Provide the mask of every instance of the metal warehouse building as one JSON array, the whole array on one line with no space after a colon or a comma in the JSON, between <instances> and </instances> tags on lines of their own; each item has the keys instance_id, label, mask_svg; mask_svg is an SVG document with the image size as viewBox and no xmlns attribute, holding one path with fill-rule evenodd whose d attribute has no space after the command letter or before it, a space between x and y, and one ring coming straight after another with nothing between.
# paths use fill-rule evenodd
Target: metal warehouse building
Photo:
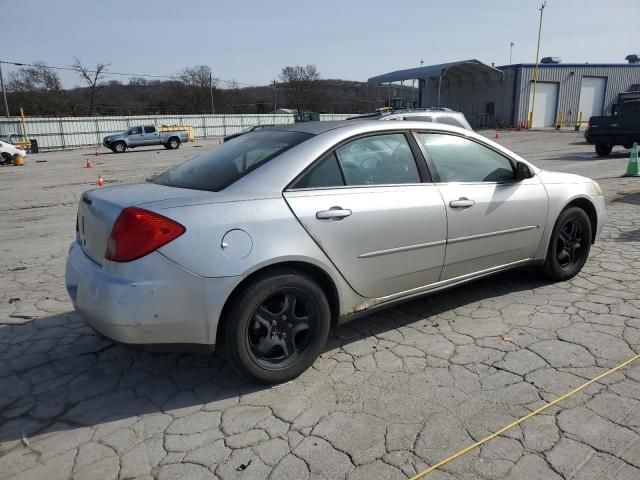
<instances>
[{"instance_id":1,"label":"metal warehouse building","mask_svg":"<svg viewBox=\"0 0 640 480\"><path fill-rule=\"evenodd\" d=\"M444 106L463 112L474 127L486 127L527 125L532 104L534 70L535 64L517 64L494 67L474 59L396 71L370 78L368 82L374 85L418 80L418 107ZM637 56L629 55L627 64L562 64L559 59L548 57L539 64L538 77L536 88L533 127L552 127L560 120L564 126L575 125L581 116L584 123L592 116L611 113L613 107L618 101L618 95L630 89L633 84L640 84L640 63Z\"/></svg>"}]
</instances>

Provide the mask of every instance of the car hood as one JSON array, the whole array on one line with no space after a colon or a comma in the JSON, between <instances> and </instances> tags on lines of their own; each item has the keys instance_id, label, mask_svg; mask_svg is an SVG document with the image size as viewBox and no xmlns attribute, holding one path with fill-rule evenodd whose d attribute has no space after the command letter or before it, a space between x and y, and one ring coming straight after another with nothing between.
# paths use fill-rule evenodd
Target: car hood
<instances>
[{"instance_id":1,"label":"car hood","mask_svg":"<svg viewBox=\"0 0 640 480\"><path fill-rule=\"evenodd\" d=\"M108 139L119 137L121 137L125 135L126 131L121 131L123 132L120 132L108 135L103 138Z\"/></svg>"},{"instance_id":2,"label":"car hood","mask_svg":"<svg viewBox=\"0 0 640 480\"><path fill-rule=\"evenodd\" d=\"M544 170L540 170L537 174L544 184L575 184L590 183L593 181L589 178L574 174L559 172L555 172Z\"/></svg>"}]
</instances>

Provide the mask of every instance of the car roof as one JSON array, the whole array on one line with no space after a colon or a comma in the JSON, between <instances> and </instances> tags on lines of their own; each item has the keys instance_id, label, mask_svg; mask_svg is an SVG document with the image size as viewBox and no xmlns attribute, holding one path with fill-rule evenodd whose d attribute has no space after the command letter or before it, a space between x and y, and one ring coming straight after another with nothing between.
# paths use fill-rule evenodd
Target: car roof
<instances>
[{"instance_id":1,"label":"car roof","mask_svg":"<svg viewBox=\"0 0 640 480\"><path fill-rule=\"evenodd\" d=\"M462 132L469 133L467 129L446 124L442 124L435 122L429 123L427 127L424 122L407 120L400 123L396 122L381 122L377 119L353 119L355 120L337 121L319 121L303 122L291 124L284 124L267 128L271 130L294 131L319 135L334 130L352 130L356 133L363 133L390 130L408 130L413 129L422 130L426 129L433 130L440 130L454 132Z\"/></svg>"},{"instance_id":2,"label":"car roof","mask_svg":"<svg viewBox=\"0 0 640 480\"><path fill-rule=\"evenodd\" d=\"M311 121L307 122L302 122L290 124L282 124L267 128L270 130L278 130L293 131L313 134L314 135L318 135L337 128L353 125L353 121Z\"/></svg>"}]
</instances>

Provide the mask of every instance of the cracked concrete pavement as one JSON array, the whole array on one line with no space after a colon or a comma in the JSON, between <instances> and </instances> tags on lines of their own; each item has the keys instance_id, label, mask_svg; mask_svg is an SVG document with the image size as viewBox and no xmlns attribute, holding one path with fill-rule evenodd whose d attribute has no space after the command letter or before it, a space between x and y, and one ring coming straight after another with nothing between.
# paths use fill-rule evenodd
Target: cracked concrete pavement
<instances>
[{"instance_id":1,"label":"cracked concrete pavement","mask_svg":"<svg viewBox=\"0 0 640 480\"><path fill-rule=\"evenodd\" d=\"M122 155L101 155L92 170L82 168L87 150L30 155L26 166L0 168L0 479L133 478L186 479L303 479L307 478L398 479L410 476L640 352L640 180L618 178L627 165L624 152L600 161L578 134L550 132L504 132L499 141L544 168L582 173L599 179L610 199L605 229L582 273L571 281L553 284L527 269L510 272L370 315L335 330L319 360L297 380L274 387L253 386L238 377L216 356L181 347L148 348L119 345L97 335L74 314L64 288L64 259L74 231L76 201L101 173L106 182L139 181L213 144L205 141L173 151L148 149ZM426 477L430 479L640 479L640 362L605 379Z\"/></svg>"}]
</instances>

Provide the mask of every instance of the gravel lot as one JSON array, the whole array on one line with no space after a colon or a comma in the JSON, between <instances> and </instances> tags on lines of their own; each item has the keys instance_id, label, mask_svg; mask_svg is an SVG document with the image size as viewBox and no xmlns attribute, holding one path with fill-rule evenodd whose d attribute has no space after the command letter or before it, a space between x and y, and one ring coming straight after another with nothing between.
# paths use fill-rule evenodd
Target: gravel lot
<instances>
[{"instance_id":1,"label":"gravel lot","mask_svg":"<svg viewBox=\"0 0 640 480\"><path fill-rule=\"evenodd\" d=\"M73 312L64 287L65 256L74 234L76 204L82 191L95 186L99 173L107 184L142 180L217 143L201 141L173 151L146 149L120 155L108 153L95 158L92 151L52 152L29 156L26 167L0 167L0 479L131 478L192 479L303 479L308 478L395 479L410 476L640 352L640 178L621 178L629 153L621 150L605 160L597 158L578 132L502 132L499 141L543 168L579 173L599 179L609 198L608 217L603 233L582 273L570 282L551 284L533 272L515 271L376 313L334 331L322 357L296 381L268 389L243 382L218 357L177 348L152 350L115 344L96 335ZM640 360L432 474L427 479L639 479L640 473ZM96 162L93 169L82 168L87 155Z\"/></svg>"}]
</instances>

